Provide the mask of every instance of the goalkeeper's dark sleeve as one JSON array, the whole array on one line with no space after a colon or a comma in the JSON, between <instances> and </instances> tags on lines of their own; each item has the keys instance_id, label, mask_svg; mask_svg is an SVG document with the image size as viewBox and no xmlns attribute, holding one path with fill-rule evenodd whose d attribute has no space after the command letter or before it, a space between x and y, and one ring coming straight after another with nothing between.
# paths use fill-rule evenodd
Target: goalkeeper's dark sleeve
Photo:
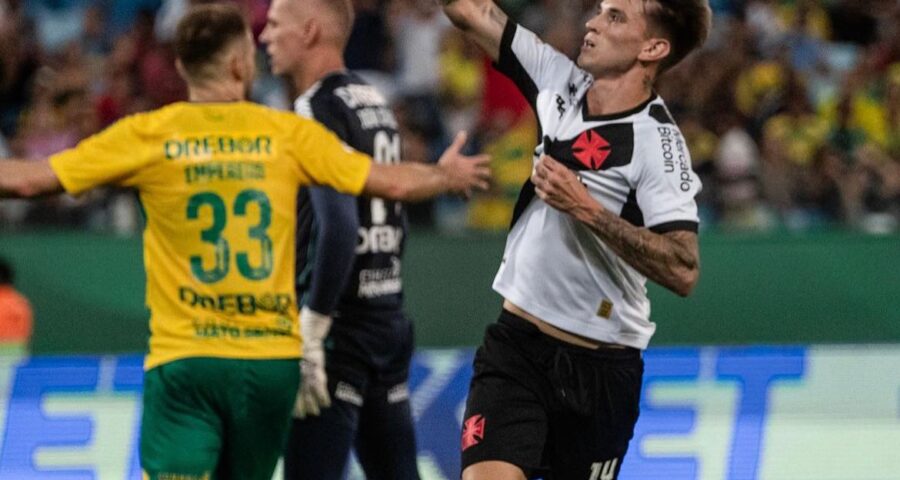
<instances>
[{"instance_id":1,"label":"goalkeeper's dark sleeve","mask_svg":"<svg viewBox=\"0 0 900 480\"><path fill-rule=\"evenodd\" d=\"M316 241L310 289L303 305L319 313L331 316L343 293L353 269L359 224L356 197L339 193L328 187L311 187L309 191L318 233Z\"/></svg>"}]
</instances>

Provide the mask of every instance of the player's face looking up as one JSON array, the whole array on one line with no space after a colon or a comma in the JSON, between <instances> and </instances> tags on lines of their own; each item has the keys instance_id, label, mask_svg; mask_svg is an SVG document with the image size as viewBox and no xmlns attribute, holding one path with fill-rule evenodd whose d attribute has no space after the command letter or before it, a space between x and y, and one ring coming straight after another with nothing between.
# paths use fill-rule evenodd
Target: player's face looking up
<instances>
[{"instance_id":1,"label":"player's face looking up","mask_svg":"<svg viewBox=\"0 0 900 480\"><path fill-rule=\"evenodd\" d=\"M628 71L640 62L660 62L669 52L669 41L654 34L648 23L645 9L647 1L643 0L602 0L597 3L596 12L586 24L587 31L578 58L578 65L596 77L617 76Z\"/></svg>"}]
</instances>

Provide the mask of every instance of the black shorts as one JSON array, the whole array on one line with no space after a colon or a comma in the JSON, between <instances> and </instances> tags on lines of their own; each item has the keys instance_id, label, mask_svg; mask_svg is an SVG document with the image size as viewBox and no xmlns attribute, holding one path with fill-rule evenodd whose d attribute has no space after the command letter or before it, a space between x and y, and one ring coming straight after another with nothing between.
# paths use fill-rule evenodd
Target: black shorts
<instances>
[{"instance_id":1,"label":"black shorts","mask_svg":"<svg viewBox=\"0 0 900 480\"><path fill-rule=\"evenodd\" d=\"M504 310L498 321L487 328L483 344L476 353L462 434L462 468L484 461L504 461L519 466L529 478L540 476L547 480L592 479L613 479L617 477L638 417L643 368L640 350L629 348L604 348L593 350L572 345L545 335L529 322Z\"/></svg>"},{"instance_id":2,"label":"black shorts","mask_svg":"<svg viewBox=\"0 0 900 480\"><path fill-rule=\"evenodd\" d=\"M414 349L414 335L412 322L401 313L363 316L344 313L335 317L328 335L324 341L326 356L326 369L329 379L338 378L362 391L372 388L390 388L406 383Z\"/></svg>"},{"instance_id":3,"label":"black shorts","mask_svg":"<svg viewBox=\"0 0 900 480\"><path fill-rule=\"evenodd\" d=\"M320 415L294 420L284 456L284 480L338 480L343 478L352 447L368 479L418 480L415 434L407 383L413 350L413 325L403 315L361 316L344 314L335 319L325 341L327 377L332 406L323 410Z\"/></svg>"}]
</instances>

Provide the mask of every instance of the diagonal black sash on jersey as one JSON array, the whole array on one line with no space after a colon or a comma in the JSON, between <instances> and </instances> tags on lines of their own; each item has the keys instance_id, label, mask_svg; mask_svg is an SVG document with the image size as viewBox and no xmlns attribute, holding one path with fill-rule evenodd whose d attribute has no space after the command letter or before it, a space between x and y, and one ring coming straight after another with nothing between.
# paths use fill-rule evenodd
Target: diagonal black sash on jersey
<instances>
[{"instance_id":1,"label":"diagonal black sash on jersey","mask_svg":"<svg viewBox=\"0 0 900 480\"><path fill-rule=\"evenodd\" d=\"M510 225L511 230L524 211L534 198L536 194L535 186L529 177L521 189L513 210L513 216Z\"/></svg>"}]
</instances>

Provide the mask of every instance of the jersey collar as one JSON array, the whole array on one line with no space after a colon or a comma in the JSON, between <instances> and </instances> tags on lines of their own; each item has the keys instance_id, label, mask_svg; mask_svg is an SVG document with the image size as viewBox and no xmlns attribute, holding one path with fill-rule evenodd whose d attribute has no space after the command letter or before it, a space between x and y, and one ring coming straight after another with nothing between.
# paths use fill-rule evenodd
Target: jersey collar
<instances>
[{"instance_id":1,"label":"jersey collar","mask_svg":"<svg viewBox=\"0 0 900 480\"><path fill-rule=\"evenodd\" d=\"M606 121L620 119L633 115L642 111L651 103L658 98L657 92L652 92L651 96L646 100L635 107L631 109L615 113L600 115L590 115L588 111L587 100L587 94L583 95L581 101L582 117L583 121Z\"/></svg>"}]
</instances>

